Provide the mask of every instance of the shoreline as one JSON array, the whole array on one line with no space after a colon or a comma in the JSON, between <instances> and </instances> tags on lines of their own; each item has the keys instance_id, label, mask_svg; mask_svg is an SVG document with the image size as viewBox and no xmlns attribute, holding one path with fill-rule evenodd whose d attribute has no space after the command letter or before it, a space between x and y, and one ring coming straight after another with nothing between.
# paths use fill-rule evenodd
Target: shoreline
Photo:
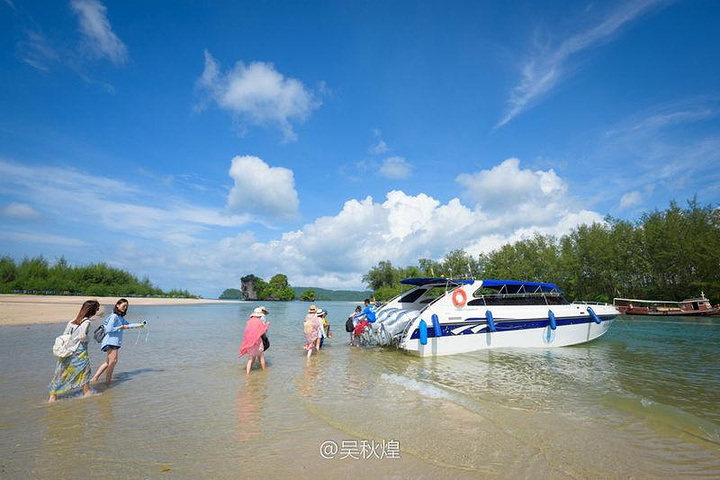
<instances>
[{"instance_id":1,"label":"shoreline","mask_svg":"<svg viewBox=\"0 0 720 480\"><path fill-rule=\"evenodd\" d=\"M87 300L96 300L101 304L103 313L94 317L96 319L111 312L115 303L120 297L67 296L6 294L0 294L0 326L8 326L59 323L65 323L75 318L83 302ZM131 306L195 305L200 304L225 303L239 302L236 300L169 298L127 297Z\"/></svg>"}]
</instances>

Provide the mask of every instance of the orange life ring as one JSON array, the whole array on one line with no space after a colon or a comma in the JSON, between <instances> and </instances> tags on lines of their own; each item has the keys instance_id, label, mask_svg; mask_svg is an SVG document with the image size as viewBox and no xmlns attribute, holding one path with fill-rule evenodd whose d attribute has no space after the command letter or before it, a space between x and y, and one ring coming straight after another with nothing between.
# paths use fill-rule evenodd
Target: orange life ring
<instances>
[{"instance_id":1,"label":"orange life ring","mask_svg":"<svg viewBox=\"0 0 720 480\"><path fill-rule=\"evenodd\" d=\"M462 288L457 288L452 295L452 299L453 303L456 307L460 308L464 307L467 301L467 296L465 292Z\"/></svg>"}]
</instances>

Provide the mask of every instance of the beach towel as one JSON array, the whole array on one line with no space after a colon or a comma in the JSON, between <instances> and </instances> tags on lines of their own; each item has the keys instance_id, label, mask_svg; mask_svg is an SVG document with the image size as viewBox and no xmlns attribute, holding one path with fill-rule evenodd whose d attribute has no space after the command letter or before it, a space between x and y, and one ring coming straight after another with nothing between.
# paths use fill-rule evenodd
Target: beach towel
<instances>
[{"instance_id":1,"label":"beach towel","mask_svg":"<svg viewBox=\"0 0 720 480\"><path fill-rule=\"evenodd\" d=\"M260 317L253 316L248 319L242 343L240 348L238 357L241 357L250 351L255 346L262 343L261 337L265 334L270 325L269 323L263 323Z\"/></svg>"}]
</instances>

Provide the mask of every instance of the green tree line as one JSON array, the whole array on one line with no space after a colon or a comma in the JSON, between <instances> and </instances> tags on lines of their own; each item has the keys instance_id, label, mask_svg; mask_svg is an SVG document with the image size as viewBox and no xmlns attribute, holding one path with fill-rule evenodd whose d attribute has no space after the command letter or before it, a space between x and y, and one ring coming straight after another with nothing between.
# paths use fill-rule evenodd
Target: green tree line
<instances>
[{"instance_id":1,"label":"green tree line","mask_svg":"<svg viewBox=\"0 0 720 480\"><path fill-rule=\"evenodd\" d=\"M147 277L140 280L129 272L100 263L83 266L70 266L63 256L53 266L42 256L24 259L17 264L10 256L2 256L0 260L0 293L26 293L68 295L132 297L143 297L147 296L197 298L186 290L175 290L165 291L154 286Z\"/></svg>"},{"instance_id":2,"label":"green tree line","mask_svg":"<svg viewBox=\"0 0 720 480\"><path fill-rule=\"evenodd\" d=\"M462 250L451 251L441 260L420 259L418 265L396 268L388 261L381 261L362 278L379 299L388 299L401 291L400 279L417 276L441 276L459 278L489 278L509 280L543 281L557 284L569 299L612 301L612 297L671 300L678 300L698 296L702 290L711 300L720 301L720 208L710 205L702 206L692 199L684 209L672 202L667 210L647 212L634 222L607 217L604 222L580 226L560 238L539 234L475 257Z\"/></svg>"}]
</instances>

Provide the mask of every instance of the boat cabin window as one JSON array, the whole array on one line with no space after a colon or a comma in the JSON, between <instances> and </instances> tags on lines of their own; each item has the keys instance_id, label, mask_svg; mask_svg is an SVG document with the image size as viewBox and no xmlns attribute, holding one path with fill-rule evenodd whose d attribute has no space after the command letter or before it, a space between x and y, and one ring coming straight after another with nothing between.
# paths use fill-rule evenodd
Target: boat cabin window
<instances>
[{"instance_id":1,"label":"boat cabin window","mask_svg":"<svg viewBox=\"0 0 720 480\"><path fill-rule=\"evenodd\" d=\"M496 295L488 295L481 298L473 299L468 302L468 306L481 306L485 305L489 306L506 305L562 305L570 303L561 296L557 295Z\"/></svg>"},{"instance_id":2,"label":"boat cabin window","mask_svg":"<svg viewBox=\"0 0 720 480\"><path fill-rule=\"evenodd\" d=\"M429 289L423 297L423 299L419 302L425 304L433 302L434 300L443 295L450 289L445 286L436 286Z\"/></svg>"},{"instance_id":3,"label":"boat cabin window","mask_svg":"<svg viewBox=\"0 0 720 480\"><path fill-rule=\"evenodd\" d=\"M481 287L479 288L473 292L473 297L478 298L489 295L497 295L499 290L495 289L483 287Z\"/></svg>"},{"instance_id":4,"label":"boat cabin window","mask_svg":"<svg viewBox=\"0 0 720 480\"><path fill-rule=\"evenodd\" d=\"M410 292L399 300L400 303L413 303L419 299L427 290L428 289L424 289L420 288L422 289L417 289Z\"/></svg>"}]
</instances>

